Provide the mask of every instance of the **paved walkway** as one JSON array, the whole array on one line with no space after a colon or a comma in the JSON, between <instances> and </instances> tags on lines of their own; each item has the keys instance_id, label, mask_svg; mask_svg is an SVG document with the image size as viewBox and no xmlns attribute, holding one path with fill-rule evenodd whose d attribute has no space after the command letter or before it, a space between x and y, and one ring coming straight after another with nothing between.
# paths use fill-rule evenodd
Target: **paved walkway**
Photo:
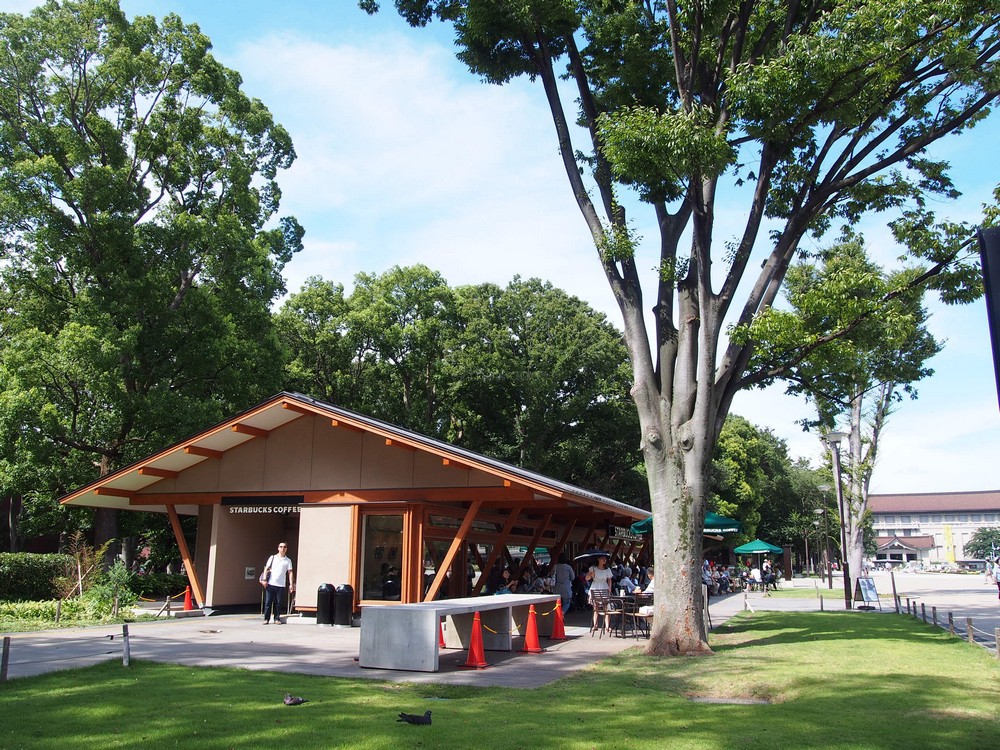
<instances>
[{"instance_id":1,"label":"paved walkway","mask_svg":"<svg viewBox=\"0 0 1000 750\"><path fill-rule=\"evenodd\" d=\"M258 617L246 615L221 615L129 624L131 658L196 666L228 667L395 681L534 688L580 670L605 657L637 645L636 639L589 636L589 613L576 613L567 618L567 641L543 641L544 654L485 652L490 668L475 671L459 666L468 656L464 651L449 649L441 653L441 672L425 673L364 669L357 664L361 628L318 627L311 619L293 617L286 626L263 626ZM122 657L122 629L119 625L12 634L8 676L14 678L92 664ZM984 585L981 576L912 575L896 577L897 592L939 607L940 618L946 622L946 611L954 611L963 622L967 610L975 611L976 628L992 633L992 616L1000 628L997 588ZM753 610L819 611L820 598L782 598L753 593L712 598L710 606L711 625L717 627L748 605ZM843 610L842 589L835 578L833 591L822 591L824 609ZM887 576L876 576L879 593L892 594L891 580ZM883 611L893 610L888 600L882 600Z\"/></svg>"}]
</instances>

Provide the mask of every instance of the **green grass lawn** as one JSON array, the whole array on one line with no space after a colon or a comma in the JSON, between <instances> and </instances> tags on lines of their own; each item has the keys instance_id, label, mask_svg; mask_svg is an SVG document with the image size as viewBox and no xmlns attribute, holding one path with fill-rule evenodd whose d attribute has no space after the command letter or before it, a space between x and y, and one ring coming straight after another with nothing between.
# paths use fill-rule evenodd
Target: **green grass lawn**
<instances>
[{"instance_id":1,"label":"green grass lawn","mask_svg":"<svg viewBox=\"0 0 1000 750\"><path fill-rule=\"evenodd\" d=\"M332 748L642 748L704 750L823 748L990 750L1000 747L1000 669L993 655L910 617L869 613L760 613L735 617L710 637L715 655L702 658L652 659L634 649L538 690L434 686L138 663L127 669L117 663L0 683L0 748ZM395 722L397 712L420 713L433 710L432 726L413 726ZM281 700L286 691L309 699L303 706L285 707Z\"/></svg>"}]
</instances>

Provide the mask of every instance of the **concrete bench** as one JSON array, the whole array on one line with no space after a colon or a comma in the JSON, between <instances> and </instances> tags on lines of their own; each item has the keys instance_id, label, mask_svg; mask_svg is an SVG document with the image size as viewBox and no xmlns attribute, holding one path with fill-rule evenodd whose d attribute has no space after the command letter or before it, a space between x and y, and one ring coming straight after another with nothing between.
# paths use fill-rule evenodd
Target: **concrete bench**
<instances>
[{"instance_id":1,"label":"concrete bench","mask_svg":"<svg viewBox=\"0 0 1000 750\"><path fill-rule=\"evenodd\" d=\"M474 613L480 614L484 650L513 651L516 638L522 646L530 605L535 606L539 636L551 636L554 617L545 615L559 603L559 595L528 595L506 594L397 605L362 605L359 665L370 668L433 672L439 669L439 642L441 617L446 617L445 645L449 648L469 648Z\"/></svg>"}]
</instances>

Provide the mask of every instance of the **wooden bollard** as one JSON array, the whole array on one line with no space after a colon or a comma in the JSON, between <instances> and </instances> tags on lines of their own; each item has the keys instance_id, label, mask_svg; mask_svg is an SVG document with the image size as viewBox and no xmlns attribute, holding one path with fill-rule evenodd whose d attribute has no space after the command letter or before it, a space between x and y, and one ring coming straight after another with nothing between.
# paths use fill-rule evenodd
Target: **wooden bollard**
<instances>
[{"instance_id":1,"label":"wooden bollard","mask_svg":"<svg viewBox=\"0 0 1000 750\"><path fill-rule=\"evenodd\" d=\"M966 621L967 637L969 643L975 643L974 633L973 628L973 621L971 617L965 617Z\"/></svg>"},{"instance_id":2,"label":"wooden bollard","mask_svg":"<svg viewBox=\"0 0 1000 750\"><path fill-rule=\"evenodd\" d=\"M949 612L948 614L949 632L953 637L955 634L954 618L953 613Z\"/></svg>"},{"instance_id":3,"label":"wooden bollard","mask_svg":"<svg viewBox=\"0 0 1000 750\"><path fill-rule=\"evenodd\" d=\"M937 617L937 610L936 606L932 606L932 622L934 626L938 626Z\"/></svg>"},{"instance_id":4,"label":"wooden bollard","mask_svg":"<svg viewBox=\"0 0 1000 750\"><path fill-rule=\"evenodd\" d=\"M998 660L1000 660L1000 628L995 628L995 637L996 655Z\"/></svg>"},{"instance_id":5,"label":"wooden bollard","mask_svg":"<svg viewBox=\"0 0 1000 750\"><path fill-rule=\"evenodd\" d=\"M2 652L2 656L0 656L0 682L5 682L7 678L11 638L7 636L3 636Z\"/></svg>"},{"instance_id":6,"label":"wooden bollard","mask_svg":"<svg viewBox=\"0 0 1000 750\"><path fill-rule=\"evenodd\" d=\"M927 622L926 609L926 605L925 603L921 603L920 607L921 613L921 618L925 624Z\"/></svg>"},{"instance_id":7,"label":"wooden bollard","mask_svg":"<svg viewBox=\"0 0 1000 750\"><path fill-rule=\"evenodd\" d=\"M128 625L123 623L123 652L122 659L124 667L130 667L130 646Z\"/></svg>"}]
</instances>

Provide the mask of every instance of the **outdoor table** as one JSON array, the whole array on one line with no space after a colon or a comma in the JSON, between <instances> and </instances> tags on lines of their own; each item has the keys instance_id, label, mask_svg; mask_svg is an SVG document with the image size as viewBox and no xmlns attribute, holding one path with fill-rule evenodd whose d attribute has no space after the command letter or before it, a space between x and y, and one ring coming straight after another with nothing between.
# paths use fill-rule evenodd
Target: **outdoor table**
<instances>
[{"instance_id":1,"label":"outdoor table","mask_svg":"<svg viewBox=\"0 0 1000 750\"><path fill-rule=\"evenodd\" d=\"M538 636L551 636L554 618L542 616L559 603L560 598L557 594L541 595L506 594L491 596L471 597L407 604L362 606L360 656L360 667L433 672L439 669L440 619L446 617L445 646L451 648L469 648L475 612L480 614L483 650L513 651L515 638L523 639L530 606L535 605Z\"/></svg>"}]
</instances>

